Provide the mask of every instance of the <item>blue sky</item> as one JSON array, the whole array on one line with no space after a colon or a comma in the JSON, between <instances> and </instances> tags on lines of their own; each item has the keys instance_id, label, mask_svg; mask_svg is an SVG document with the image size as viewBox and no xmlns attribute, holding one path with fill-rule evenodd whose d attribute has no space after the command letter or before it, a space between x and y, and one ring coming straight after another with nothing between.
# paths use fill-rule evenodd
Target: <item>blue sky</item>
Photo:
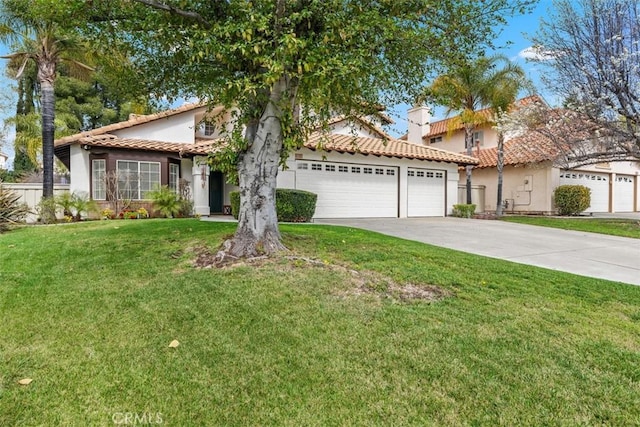
<instances>
[{"instance_id":1,"label":"blue sky","mask_svg":"<svg viewBox=\"0 0 640 427\"><path fill-rule=\"evenodd\" d=\"M523 67L534 84L538 93L542 95L549 104L556 105L558 101L553 94L542 87L539 77L540 73L540 67L526 61L527 48L531 48L531 42L527 40L526 35L534 35L539 25L540 18L546 15L552 4L552 0L540 0L537 6L531 13L524 16L519 16L511 19L496 42L496 46L506 46L508 42L512 42L509 46L495 52L503 54ZM15 97L9 87L12 83L9 79L5 77L3 72L0 76L0 127L5 118L11 115L15 107ZM409 107L408 105L397 105L389 109L389 113L396 123L388 130L391 135L399 136L405 133L407 128L406 113ZM0 151L10 155L10 162L12 162L13 154L13 129L6 130L0 143ZM435 109L433 118L441 118L444 113L443 109ZM0 56L9 53L6 46L0 45ZM2 63L3 68L6 63Z\"/></svg>"}]
</instances>

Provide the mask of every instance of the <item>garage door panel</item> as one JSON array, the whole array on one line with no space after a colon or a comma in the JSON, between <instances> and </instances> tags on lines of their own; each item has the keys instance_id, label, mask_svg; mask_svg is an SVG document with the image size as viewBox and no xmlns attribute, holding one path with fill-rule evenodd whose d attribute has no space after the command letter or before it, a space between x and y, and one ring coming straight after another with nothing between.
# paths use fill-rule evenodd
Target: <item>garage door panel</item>
<instances>
[{"instance_id":1,"label":"garage door panel","mask_svg":"<svg viewBox=\"0 0 640 427\"><path fill-rule=\"evenodd\" d=\"M634 190L635 180L634 176L626 175L617 175L614 184L614 207L616 212L634 212Z\"/></svg>"},{"instance_id":2,"label":"garage door panel","mask_svg":"<svg viewBox=\"0 0 640 427\"><path fill-rule=\"evenodd\" d=\"M296 176L296 188L316 193L318 197L315 215L316 218L368 217L398 217L398 167L355 164L344 164L324 162L298 161Z\"/></svg>"},{"instance_id":3,"label":"garage door panel","mask_svg":"<svg viewBox=\"0 0 640 427\"><path fill-rule=\"evenodd\" d=\"M407 172L408 200L407 198L407 214L410 217L427 216L444 216L445 212L445 173L441 171L427 169L409 168Z\"/></svg>"},{"instance_id":4,"label":"garage door panel","mask_svg":"<svg viewBox=\"0 0 640 427\"><path fill-rule=\"evenodd\" d=\"M609 212L609 197L610 187L608 174L572 171L568 171L560 173L560 185L582 185L591 189L591 206L584 212Z\"/></svg>"}]
</instances>

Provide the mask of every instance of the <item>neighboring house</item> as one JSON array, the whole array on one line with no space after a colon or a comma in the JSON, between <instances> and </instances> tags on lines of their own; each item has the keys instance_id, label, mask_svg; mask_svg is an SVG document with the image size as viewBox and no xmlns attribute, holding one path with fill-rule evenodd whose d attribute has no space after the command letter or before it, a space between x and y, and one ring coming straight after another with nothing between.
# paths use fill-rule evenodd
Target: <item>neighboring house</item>
<instances>
[{"instance_id":1,"label":"neighboring house","mask_svg":"<svg viewBox=\"0 0 640 427\"><path fill-rule=\"evenodd\" d=\"M443 216L450 212L457 201L458 167L478 163L475 159L443 149L412 144L389 137L379 127L385 119L384 114L373 117L350 120L338 117L329 124L329 132L313 133L303 147L290 155L283 170L278 174L278 187L307 190L319 194L315 218ZM145 116L132 116L129 120L59 139L55 143L55 154L70 170L70 191L89 193L92 199L108 204L104 175L111 171L117 171L122 198L142 201L147 191L160 184L177 190L179 178L190 182L196 214L205 215L229 212L229 193L237 188L227 183L223 173L211 170L204 162L208 153L214 153L222 142L220 128L228 126L230 116L219 107L210 111L203 104L189 104L176 109ZM206 124L217 116L218 126Z\"/></svg>"},{"instance_id":2,"label":"neighboring house","mask_svg":"<svg viewBox=\"0 0 640 427\"><path fill-rule=\"evenodd\" d=\"M9 156L6 154L2 152L0 152L0 169L6 169Z\"/></svg>"},{"instance_id":3,"label":"neighboring house","mask_svg":"<svg viewBox=\"0 0 640 427\"><path fill-rule=\"evenodd\" d=\"M504 149L505 157L503 175L503 198L507 212L552 214L556 212L553 202L553 194L556 187L566 184L583 185L591 189L591 205L586 212L629 212L640 211L640 161L626 161L603 163L566 170L558 166L556 160L559 154L558 148L536 133L528 132L517 136L506 136ZM479 126L474 135L474 156L480 160L473 170L472 177L474 201L477 205L477 211L495 211L497 199L497 133L492 124ZM464 129L452 118L431 122L427 107L418 107L409 111L409 133L403 138L420 146L436 147L456 152L465 152ZM545 102L536 96L520 99L516 105L522 106L535 102ZM465 185L465 177L461 176L460 187ZM481 111L490 118L490 109Z\"/></svg>"}]
</instances>

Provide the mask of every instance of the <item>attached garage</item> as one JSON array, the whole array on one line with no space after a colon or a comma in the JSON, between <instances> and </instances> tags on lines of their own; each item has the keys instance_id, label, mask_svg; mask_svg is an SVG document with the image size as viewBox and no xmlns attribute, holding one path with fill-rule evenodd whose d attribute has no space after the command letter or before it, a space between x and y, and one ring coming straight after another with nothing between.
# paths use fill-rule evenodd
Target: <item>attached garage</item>
<instances>
[{"instance_id":1,"label":"attached garage","mask_svg":"<svg viewBox=\"0 0 640 427\"><path fill-rule=\"evenodd\" d=\"M609 212L610 188L608 174L576 171L565 171L560 173L560 185L582 185L591 189L591 206L584 212Z\"/></svg>"},{"instance_id":2,"label":"attached garage","mask_svg":"<svg viewBox=\"0 0 640 427\"><path fill-rule=\"evenodd\" d=\"M614 182L614 208L616 212L634 212L634 191L635 177L631 175L617 175Z\"/></svg>"},{"instance_id":3,"label":"attached garage","mask_svg":"<svg viewBox=\"0 0 640 427\"><path fill-rule=\"evenodd\" d=\"M295 188L308 191L318 194L318 199L314 218L334 218L399 217L399 168L395 166L371 165L355 163L337 163L321 161L305 161L297 160L296 165Z\"/></svg>"},{"instance_id":4,"label":"attached garage","mask_svg":"<svg viewBox=\"0 0 640 427\"><path fill-rule=\"evenodd\" d=\"M407 173L407 188L408 192L407 201L407 216L412 217L443 216L446 214L445 193L446 183L444 171L415 168L408 168Z\"/></svg>"}]
</instances>

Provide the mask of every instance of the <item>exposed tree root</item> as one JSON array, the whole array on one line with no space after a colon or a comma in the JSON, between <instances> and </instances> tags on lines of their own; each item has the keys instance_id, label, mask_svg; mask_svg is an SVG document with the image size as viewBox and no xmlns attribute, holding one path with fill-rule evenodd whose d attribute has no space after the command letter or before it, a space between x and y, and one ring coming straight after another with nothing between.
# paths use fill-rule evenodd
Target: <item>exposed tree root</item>
<instances>
[{"instance_id":1,"label":"exposed tree root","mask_svg":"<svg viewBox=\"0 0 640 427\"><path fill-rule=\"evenodd\" d=\"M315 269L327 269L340 273L344 278L347 287L338 292L338 297L369 295L394 301L409 301L413 300L433 302L454 296L452 292L438 286L426 284L400 283L380 273L372 271L358 271L341 265L335 264L312 258L287 254L265 254L247 257L238 257L230 254L227 246L231 240L227 240L220 251L214 254L203 248L198 254L194 264L195 268L229 268L246 265L252 265L258 267L266 265L275 265L286 270L303 267L309 268L311 272Z\"/></svg>"}]
</instances>

